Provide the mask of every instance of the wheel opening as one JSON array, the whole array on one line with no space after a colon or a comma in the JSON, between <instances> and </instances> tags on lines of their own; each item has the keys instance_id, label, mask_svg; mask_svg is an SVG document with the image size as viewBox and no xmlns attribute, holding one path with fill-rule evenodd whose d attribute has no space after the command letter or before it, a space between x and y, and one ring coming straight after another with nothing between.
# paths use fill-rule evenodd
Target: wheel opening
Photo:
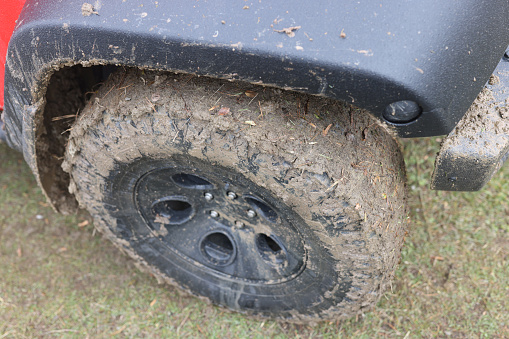
<instances>
[{"instance_id":1,"label":"wheel opening","mask_svg":"<svg viewBox=\"0 0 509 339\"><path fill-rule=\"evenodd\" d=\"M244 198L261 216L267 220L272 223L276 223L278 219L278 214L269 206L264 202L256 198L247 196L249 197Z\"/></svg>"},{"instance_id":2,"label":"wheel opening","mask_svg":"<svg viewBox=\"0 0 509 339\"><path fill-rule=\"evenodd\" d=\"M257 236L257 240L256 242L259 250L263 253L268 253L272 252L274 254L280 253L282 250L281 246L271 237L266 235L267 234L258 234Z\"/></svg>"},{"instance_id":3,"label":"wheel opening","mask_svg":"<svg viewBox=\"0 0 509 339\"><path fill-rule=\"evenodd\" d=\"M214 187L210 182L196 175L183 173L172 175L172 179L176 185L184 188L197 189L210 189Z\"/></svg>"},{"instance_id":4,"label":"wheel opening","mask_svg":"<svg viewBox=\"0 0 509 339\"><path fill-rule=\"evenodd\" d=\"M216 232L208 234L201 242L201 247L202 253L208 261L216 265L224 265L228 264L233 260L235 253L235 248L233 243L231 239L225 234L221 232Z\"/></svg>"},{"instance_id":5,"label":"wheel opening","mask_svg":"<svg viewBox=\"0 0 509 339\"><path fill-rule=\"evenodd\" d=\"M270 265L279 267L283 266L288 265L288 259L286 253L283 249L279 242L273 237L269 236L265 234L257 234L256 239L256 245L259 252L262 258Z\"/></svg>"},{"instance_id":6,"label":"wheel opening","mask_svg":"<svg viewBox=\"0 0 509 339\"><path fill-rule=\"evenodd\" d=\"M191 204L186 201L177 198L173 198L156 202L152 208L153 214L169 219L169 224L180 224L185 222L189 220L192 216L194 211Z\"/></svg>"}]
</instances>

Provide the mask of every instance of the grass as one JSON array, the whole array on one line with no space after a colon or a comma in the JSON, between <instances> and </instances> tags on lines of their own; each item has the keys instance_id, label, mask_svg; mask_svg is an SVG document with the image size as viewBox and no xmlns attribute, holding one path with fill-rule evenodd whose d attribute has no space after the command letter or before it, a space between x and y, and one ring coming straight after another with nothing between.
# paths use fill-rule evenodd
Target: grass
<instances>
[{"instance_id":1,"label":"grass","mask_svg":"<svg viewBox=\"0 0 509 339\"><path fill-rule=\"evenodd\" d=\"M238 314L233 314L183 294L174 288L158 285L155 279L139 272L130 261L94 232L90 217L84 212L74 216L62 216L54 213L46 203L21 155L0 144L0 338L79 338L136 337L164 338L168 337L255 338L298 338L321 337L327 338L420 337L509 337L509 181L504 179L509 173L509 167L505 166L484 190L472 193L435 192L427 188L438 146L435 138L403 142L407 165L412 225L392 289L385 294L375 310L360 317L341 323L323 323L313 326L292 325L270 321L255 321Z\"/></svg>"}]
</instances>

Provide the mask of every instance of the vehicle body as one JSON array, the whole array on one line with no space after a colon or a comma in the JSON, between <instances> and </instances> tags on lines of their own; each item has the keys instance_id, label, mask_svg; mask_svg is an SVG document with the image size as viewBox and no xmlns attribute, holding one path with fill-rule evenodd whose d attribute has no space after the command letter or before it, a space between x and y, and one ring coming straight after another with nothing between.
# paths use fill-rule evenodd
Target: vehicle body
<instances>
[{"instance_id":1,"label":"vehicle body","mask_svg":"<svg viewBox=\"0 0 509 339\"><path fill-rule=\"evenodd\" d=\"M410 0L396 3L313 3L285 4L185 2L99 1L91 4L75 1L30 1L0 2L0 13L9 15L2 19L0 54L5 55L0 70L5 66L4 98L0 97L5 127L3 137L10 146L22 152L52 206L60 212L73 212L77 206L75 195L68 187L74 179L62 169L62 160L69 151L64 127L55 127L51 124L58 119L83 110L92 91L118 69L129 67L152 71L163 71L237 81L347 102L370 112L384 129L399 137L423 137L451 134L445 140L437 160L432 187L446 190L478 190L489 180L507 157L509 146L506 99L509 88L509 63L504 55L509 44L509 3L503 0L489 1L469 0L456 5L437 0L423 2ZM58 96L66 79L70 79L64 94L78 99L63 110L47 104L49 95ZM478 95L483 89L491 93L487 96L465 115ZM13 21L23 9L14 30Z\"/></svg>"}]
</instances>

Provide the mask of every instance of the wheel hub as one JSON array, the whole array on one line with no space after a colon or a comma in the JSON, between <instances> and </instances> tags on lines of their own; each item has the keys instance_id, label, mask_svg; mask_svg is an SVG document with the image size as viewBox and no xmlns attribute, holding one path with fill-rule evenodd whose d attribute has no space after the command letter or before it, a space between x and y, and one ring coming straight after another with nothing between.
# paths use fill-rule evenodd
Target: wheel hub
<instances>
[{"instance_id":1,"label":"wheel hub","mask_svg":"<svg viewBox=\"0 0 509 339\"><path fill-rule=\"evenodd\" d=\"M206 172L197 173L195 169L172 167L151 171L140 178L135 189L135 203L151 234L159 240L162 245L193 265L209 272L234 279L269 282L279 282L291 279L299 274L305 267L306 253L301 235L291 221L290 210L262 192L256 185L244 178L230 179L227 174Z\"/></svg>"}]
</instances>

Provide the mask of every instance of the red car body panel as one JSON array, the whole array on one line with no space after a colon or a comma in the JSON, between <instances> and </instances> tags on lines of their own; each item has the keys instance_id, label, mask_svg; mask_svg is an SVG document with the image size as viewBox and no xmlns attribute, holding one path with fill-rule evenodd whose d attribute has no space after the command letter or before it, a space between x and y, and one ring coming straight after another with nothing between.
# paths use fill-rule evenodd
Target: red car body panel
<instances>
[{"instance_id":1,"label":"red car body panel","mask_svg":"<svg viewBox=\"0 0 509 339\"><path fill-rule=\"evenodd\" d=\"M20 13L26 0L0 0L0 111L3 110L4 100L4 74L6 58L7 49L9 41Z\"/></svg>"}]
</instances>

